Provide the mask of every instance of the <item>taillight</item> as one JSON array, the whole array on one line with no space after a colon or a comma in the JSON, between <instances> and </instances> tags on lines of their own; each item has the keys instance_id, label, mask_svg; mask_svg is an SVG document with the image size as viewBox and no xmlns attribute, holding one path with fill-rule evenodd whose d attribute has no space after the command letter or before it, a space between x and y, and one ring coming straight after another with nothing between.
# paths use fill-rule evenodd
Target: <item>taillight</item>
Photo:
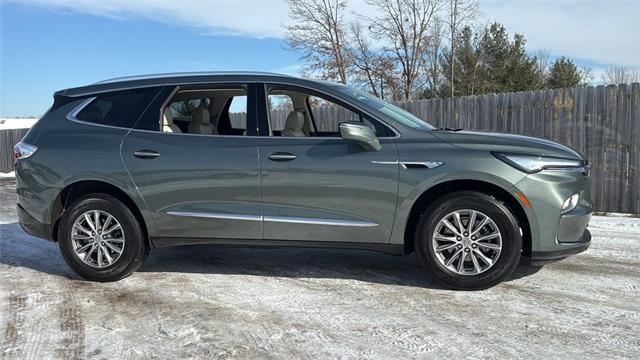
<instances>
[{"instance_id":1,"label":"taillight","mask_svg":"<svg viewBox=\"0 0 640 360\"><path fill-rule=\"evenodd\" d=\"M36 152L37 148L36 146L25 143L21 141L14 146L14 159L16 160L28 158Z\"/></svg>"}]
</instances>

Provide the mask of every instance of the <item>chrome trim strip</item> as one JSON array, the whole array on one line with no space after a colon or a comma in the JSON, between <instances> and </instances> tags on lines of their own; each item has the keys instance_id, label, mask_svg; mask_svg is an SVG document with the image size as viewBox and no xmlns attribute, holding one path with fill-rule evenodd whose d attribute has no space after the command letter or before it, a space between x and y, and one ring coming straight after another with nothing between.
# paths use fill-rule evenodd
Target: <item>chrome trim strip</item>
<instances>
[{"instance_id":1,"label":"chrome trim strip","mask_svg":"<svg viewBox=\"0 0 640 360\"><path fill-rule=\"evenodd\" d=\"M272 160L295 160L297 157L295 155L291 154L275 154L271 155L268 155L268 158Z\"/></svg>"},{"instance_id":2,"label":"chrome trim strip","mask_svg":"<svg viewBox=\"0 0 640 360\"><path fill-rule=\"evenodd\" d=\"M165 214L176 216L217 219L230 220L253 221L263 221L283 223L290 223L316 225L341 226L362 227L374 227L379 225L376 223L367 221L349 220L320 219L316 218L291 217L279 216L242 215L236 214L214 213L192 212L174 211L170 211Z\"/></svg>"},{"instance_id":3,"label":"chrome trim strip","mask_svg":"<svg viewBox=\"0 0 640 360\"><path fill-rule=\"evenodd\" d=\"M429 169L432 169L440 166L444 164L443 162L433 161L429 161L427 162L400 162L400 163L404 169L408 169L408 165L421 165Z\"/></svg>"},{"instance_id":4,"label":"chrome trim strip","mask_svg":"<svg viewBox=\"0 0 640 360\"><path fill-rule=\"evenodd\" d=\"M396 165L400 162L396 161L377 161L373 160L370 162L374 164L391 165Z\"/></svg>"},{"instance_id":5,"label":"chrome trim strip","mask_svg":"<svg viewBox=\"0 0 640 360\"><path fill-rule=\"evenodd\" d=\"M374 160L370 162L374 164L391 165L395 165L399 164L405 169L409 169L407 168L411 165L418 165L423 166L428 169L432 169L440 166L444 164L444 162L433 161L421 162L417 162L395 161L376 161Z\"/></svg>"},{"instance_id":6,"label":"chrome trim strip","mask_svg":"<svg viewBox=\"0 0 640 360\"><path fill-rule=\"evenodd\" d=\"M286 223L317 225L340 226L363 227L374 227L379 225L373 222L365 221L341 220L325 219L309 218L295 217L273 216L263 216L264 221Z\"/></svg>"},{"instance_id":7,"label":"chrome trim strip","mask_svg":"<svg viewBox=\"0 0 640 360\"><path fill-rule=\"evenodd\" d=\"M219 219L228 220L256 221L262 221L262 215L242 215L236 214L218 213L214 213L192 212L174 211L170 211L165 214L176 216L188 217L205 218Z\"/></svg>"},{"instance_id":8,"label":"chrome trim strip","mask_svg":"<svg viewBox=\"0 0 640 360\"><path fill-rule=\"evenodd\" d=\"M158 153L153 151L147 150L140 150L134 152L134 156L141 157L148 157L153 158L158 157L161 155Z\"/></svg>"}]
</instances>

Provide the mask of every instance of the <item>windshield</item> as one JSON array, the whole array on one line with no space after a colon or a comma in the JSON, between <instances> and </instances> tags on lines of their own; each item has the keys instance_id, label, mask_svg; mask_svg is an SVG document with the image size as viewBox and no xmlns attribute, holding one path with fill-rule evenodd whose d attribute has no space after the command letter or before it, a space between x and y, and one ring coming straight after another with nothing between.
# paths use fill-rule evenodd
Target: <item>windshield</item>
<instances>
[{"instance_id":1,"label":"windshield","mask_svg":"<svg viewBox=\"0 0 640 360\"><path fill-rule=\"evenodd\" d=\"M366 92L340 84L331 83L330 86L339 91L362 102L389 116L394 120L404 125L415 129L428 130L435 129L430 124L401 108L384 101Z\"/></svg>"}]
</instances>

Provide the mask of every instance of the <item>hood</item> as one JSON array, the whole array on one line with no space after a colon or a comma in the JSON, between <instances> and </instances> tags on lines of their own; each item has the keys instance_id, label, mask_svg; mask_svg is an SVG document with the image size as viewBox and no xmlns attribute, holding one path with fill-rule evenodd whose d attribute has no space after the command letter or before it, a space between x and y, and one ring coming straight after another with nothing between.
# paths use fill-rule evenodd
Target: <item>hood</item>
<instances>
[{"instance_id":1,"label":"hood","mask_svg":"<svg viewBox=\"0 0 640 360\"><path fill-rule=\"evenodd\" d=\"M575 159L585 159L582 155L573 149L569 147L550 140L526 136L496 133L469 131L431 131L432 134L444 142L467 149L494 151L506 153L523 153L535 155Z\"/></svg>"}]
</instances>

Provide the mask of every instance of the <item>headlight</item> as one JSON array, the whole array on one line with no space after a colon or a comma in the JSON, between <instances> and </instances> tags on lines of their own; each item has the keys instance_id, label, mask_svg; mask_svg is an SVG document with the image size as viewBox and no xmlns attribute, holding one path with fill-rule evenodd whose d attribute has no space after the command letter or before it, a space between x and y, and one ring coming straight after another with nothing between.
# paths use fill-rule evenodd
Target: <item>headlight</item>
<instances>
[{"instance_id":1,"label":"headlight","mask_svg":"<svg viewBox=\"0 0 640 360\"><path fill-rule=\"evenodd\" d=\"M511 154L493 153L497 158L522 171L529 173L534 173L546 169L568 169L583 170L583 162L579 160L559 158L540 156L536 155L516 154Z\"/></svg>"},{"instance_id":2,"label":"headlight","mask_svg":"<svg viewBox=\"0 0 640 360\"><path fill-rule=\"evenodd\" d=\"M565 200L563 204L561 209L562 213L565 213L575 209L578 203L579 198L579 194L575 194Z\"/></svg>"}]
</instances>

